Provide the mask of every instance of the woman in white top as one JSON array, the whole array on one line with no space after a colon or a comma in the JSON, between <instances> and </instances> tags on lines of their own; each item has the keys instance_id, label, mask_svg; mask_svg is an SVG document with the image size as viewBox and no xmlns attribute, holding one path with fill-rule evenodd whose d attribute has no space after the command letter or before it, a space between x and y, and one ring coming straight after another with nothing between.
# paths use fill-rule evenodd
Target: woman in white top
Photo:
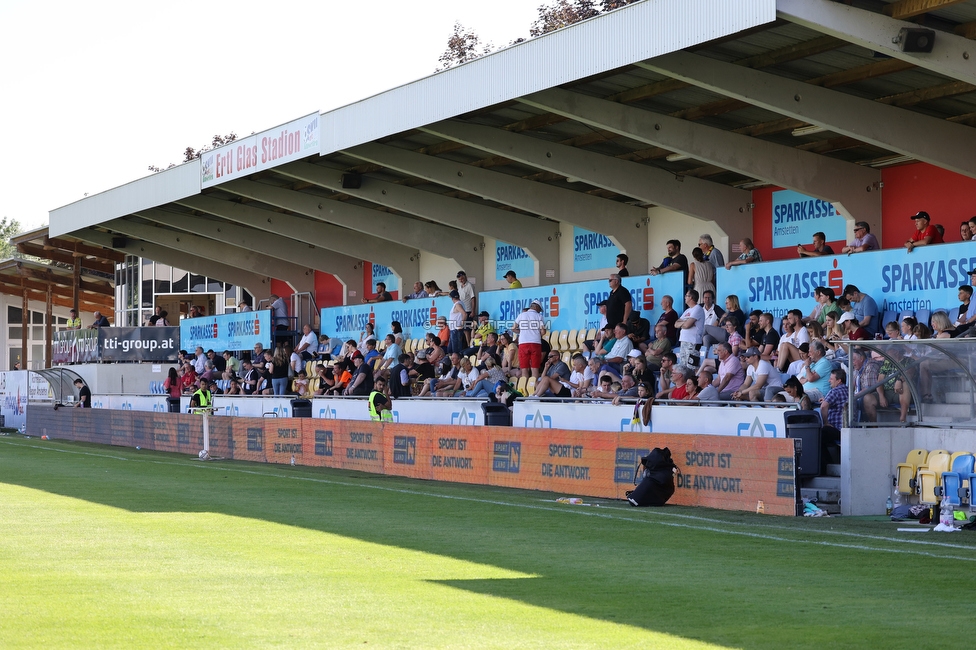
<instances>
[{"instance_id":1,"label":"woman in white top","mask_svg":"<svg viewBox=\"0 0 976 650\"><path fill-rule=\"evenodd\" d=\"M361 332L361 337L357 347L360 352L364 355L367 353L367 348L366 343L370 340L376 340L374 332L374 327L371 323L367 322L365 326L365 331Z\"/></svg>"}]
</instances>

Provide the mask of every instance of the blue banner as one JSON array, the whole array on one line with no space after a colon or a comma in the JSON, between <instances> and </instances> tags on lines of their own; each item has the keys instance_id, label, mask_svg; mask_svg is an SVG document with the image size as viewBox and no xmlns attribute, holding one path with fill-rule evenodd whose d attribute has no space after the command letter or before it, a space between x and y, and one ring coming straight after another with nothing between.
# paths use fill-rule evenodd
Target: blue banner
<instances>
[{"instance_id":1,"label":"blue banner","mask_svg":"<svg viewBox=\"0 0 976 650\"><path fill-rule=\"evenodd\" d=\"M617 256L621 251L607 236L574 226L574 257L573 268L574 272L608 269L614 269Z\"/></svg>"},{"instance_id":2,"label":"blue banner","mask_svg":"<svg viewBox=\"0 0 976 650\"><path fill-rule=\"evenodd\" d=\"M810 244L814 233L823 231L827 241L838 241L846 239L846 219L836 211L831 203L810 197L791 190L781 190L772 193L772 240L774 248L794 247L800 244L805 246Z\"/></svg>"},{"instance_id":3,"label":"blue banner","mask_svg":"<svg viewBox=\"0 0 976 650\"><path fill-rule=\"evenodd\" d=\"M271 340L271 310L261 310L195 318L182 320L180 324L180 346L191 353L198 345L205 350L212 349L219 353L225 350L251 350L257 342L267 347Z\"/></svg>"},{"instance_id":4,"label":"blue banner","mask_svg":"<svg viewBox=\"0 0 976 650\"><path fill-rule=\"evenodd\" d=\"M452 300L448 297L439 297L410 300L406 302L396 301L325 308L321 309L321 333L346 340L351 339L359 340L367 322L372 323L378 340L390 332L390 322L399 321L405 338L422 338L429 331L438 331L434 326L439 315L447 318L453 306Z\"/></svg>"},{"instance_id":5,"label":"blue banner","mask_svg":"<svg viewBox=\"0 0 976 650\"><path fill-rule=\"evenodd\" d=\"M903 248L836 256L816 257L736 266L727 271L723 268L718 270L719 304L730 294L737 294L744 311L759 309L780 316L790 309L797 308L807 314L814 308L813 290L819 286L829 286L839 297L845 284L853 284L874 299L881 311L950 309L959 305L958 287L969 282L968 272L976 266L976 249L970 242L917 247L911 254Z\"/></svg>"},{"instance_id":6,"label":"blue banner","mask_svg":"<svg viewBox=\"0 0 976 650\"><path fill-rule=\"evenodd\" d=\"M496 259L495 280L504 280L507 272L514 271L518 279L533 277L535 273L534 261L525 249L496 239Z\"/></svg>"},{"instance_id":7,"label":"blue banner","mask_svg":"<svg viewBox=\"0 0 976 650\"><path fill-rule=\"evenodd\" d=\"M371 264L372 274L371 286L368 289L368 293L374 292L378 282L383 282L386 286L387 291L391 292L395 292L399 290L399 282L397 277L389 267L373 263Z\"/></svg>"},{"instance_id":8,"label":"blue banner","mask_svg":"<svg viewBox=\"0 0 976 650\"><path fill-rule=\"evenodd\" d=\"M598 328L601 317L597 305L609 295L609 282L604 279L576 283L484 292L478 295L478 309L488 311L492 320L496 322L496 330L503 331L511 329L511 323L536 298L544 305L542 314L549 331ZM660 299L663 295L670 295L675 301L675 308L680 314L683 309L683 279L681 273L669 273L656 276L638 276L625 278L622 285L631 292L633 310L638 311L653 324L661 316Z\"/></svg>"}]
</instances>

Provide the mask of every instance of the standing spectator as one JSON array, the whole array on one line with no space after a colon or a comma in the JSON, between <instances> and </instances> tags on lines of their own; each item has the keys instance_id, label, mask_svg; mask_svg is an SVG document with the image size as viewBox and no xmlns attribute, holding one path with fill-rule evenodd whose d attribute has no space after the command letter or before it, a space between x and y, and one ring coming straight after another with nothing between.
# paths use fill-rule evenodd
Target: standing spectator
<instances>
[{"instance_id":1,"label":"standing spectator","mask_svg":"<svg viewBox=\"0 0 976 650\"><path fill-rule=\"evenodd\" d=\"M155 326L160 316L161 309L160 305L154 308L154 313L148 320L145 324L145 326ZM70 326L70 318L69 323L68 329L78 329ZM71 312L78 313L74 311L76 310L71 310ZM80 329L80 322L79 327Z\"/></svg>"},{"instance_id":2,"label":"standing spectator","mask_svg":"<svg viewBox=\"0 0 976 650\"><path fill-rule=\"evenodd\" d=\"M457 272L457 290L463 307L466 314L465 319L467 321L473 320L476 303L476 299L473 285L468 280L465 271L461 270Z\"/></svg>"},{"instance_id":3,"label":"standing spectator","mask_svg":"<svg viewBox=\"0 0 976 650\"><path fill-rule=\"evenodd\" d=\"M699 295L693 288L685 293L685 301L687 308L675 324L679 333L679 364L683 366L689 365L689 359L702 343L704 328L704 311L698 304Z\"/></svg>"},{"instance_id":4,"label":"standing spectator","mask_svg":"<svg viewBox=\"0 0 976 650\"><path fill-rule=\"evenodd\" d=\"M80 377L74 380L74 384L79 390L78 400L74 405L75 407L86 408L91 408L92 404L92 396L90 388L86 384Z\"/></svg>"},{"instance_id":5,"label":"standing spectator","mask_svg":"<svg viewBox=\"0 0 976 650\"><path fill-rule=\"evenodd\" d=\"M457 291L451 291L450 296L453 302L453 306L449 316L450 343L447 351L460 353L465 349L466 345L464 334L464 326L467 315L462 302Z\"/></svg>"},{"instance_id":6,"label":"standing spectator","mask_svg":"<svg viewBox=\"0 0 976 650\"><path fill-rule=\"evenodd\" d=\"M842 368L830 371L829 380L830 389L821 401L821 413L824 424L821 431L823 450L840 444L841 429L843 425L844 415L848 403L849 393L846 383L846 373ZM827 458L827 454L823 454L821 458Z\"/></svg>"},{"instance_id":7,"label":"standing spectator","mask_svg":"<svg viewBox=\"0 0 976 650\"><path fill-rule=\"evenodd\" d=\"M516 274L513 270L509 270L503 277L509 282L509 289L513 289L522 288L522 283L518 279Z\"/></svg>"},{"instance_id":8,"label":"standing spectator","mask_svg":"<svg viewBox=\"0 0 976 650\"><path fill-rule=\"evenodd\" d=\"M797 252L800 257L815 257L835 254L832 248L826 242L826 235L822 232L815 232L812 238L812 250L807 249L801 245L797 245Z\"/></svg>"},{"instance_id":9,"label":"standing spectator","mask_svg":"<svg viewBox=\"0 0 976 650\"><path fill-rule=\"evenodd\" d=\"M706 233L699 237L698 247L702 250L705 260L709 262L716 270L721 267L724 267L725 263L724 257L721 251L714 246L713 240L711 235Z\"/></svg>"},{"instance_id":10,"label":"standing spectator","mask_svg":"<svg viewBox=\"0 0 976 650\"><path fill-rule=\"evenodd\" d=\"M751 239L747 238L743 238L740 242L740 246L741 254L737 259L726 264L726 270L730 270L734 266L752 263L762 262L762 258L760 252L755 247Z\"/></svg>"},{"instance_id":11,"label":"standing spectator","mask_svg":"<svg viewBox=\"0 0 976 650\"><path fill-rule=\"evenodd\" d=\"M933 244L939 244L944 243L944 239L935 226L930 225L930 217L928 213L924 211L920 211L910 218L915 222L916 230L905 245L909 253L916 247Z\"/></svg>"},{"instance_id":12,"label":"standing spectator","mask_svg":"<svg viewBox=\"0 0 976 650\"><path fill-rule=\"evenodd\" d=\"M854 232L855 239L842 248L842 252L847 254L882 249L876 237L870 233L870 225L864 221L859 221L855 223Z\"/></svg>"},{"instance_id":13,"label":"standing spectator","mask_svg":"<svg viewBox=\"0 0 976 650\"><path fill-rule=\"evenodd\" d=\"M167 394L172 398L179 398L181 394L180 379L175 367L171 367L168 372L168 376L164 382L163 387Z\"/></svg>"},{"instance_id":14,"label":"standing spectator","mask_svg":"<svg viewBox=\"0 0 976 650\"><path fill-rule=\"evenodd\" d=\"M673 298L669 295L664 295L661 299L662 314L659 318L658 323L664 323L666 330L666 335L673 347L677 347L677 330L675 324L679 317L677 313L673 308Z\"/></svg>"},{"instance_id":15,"label":"standing spectator","mask_svg":"<svg viewBox=\"0 0 976 650\"><path fill-rule=\"evenodd\" d=\"M700 248L695 248L691 251L695 261L690 263L688 274L687 283L702 295L707 292L711 293L714 299L715 283L715 268L709 263L704 260L704 256Z\"/></svg>"},{"instance_id":16,"label":"standing spectator","mask_svg":"<svg viewBox=\"0 0 976 650\"><path fill-rule=\"evenodd\" d=\"M620 274L611 274L609 278L610 293L607 298L607 304L606 308L607 322L611 327L621 323L628 323L632 309L632 297L629 291L621 285Z\"/></svg>"},{"instance_id":17,"label":"standing spectator","mask_svg":"<svg viewBox=\"0 0 976 650\"><path fill-rule=\"evenodd\" d=\"M418 281L413 284L414 292L406 296L402 299L404 303L411 299L417 299L430 297L426 290L425 291L423 282ZM394 388L393 384L391 382L391 390Z\"/></svg>"},{"instance_id":18,"label":"standing spectator","mask_svg":"<svg viewBox=\"0 0 976 650\"><path fill-rule=\"evenodd\" d=\"M391 294L387 290L386 284L383 282L377 282L376 287L375 298L371 299L363 298L363 303L376 303L392 301L393 299Z\"/></svg>"},{"instance_id":19,"label":"standing spectator","mask_svg":"<svg viewBox=\"0 0 976 650\"><path fill-rule=\"evenodd\" d=\"M542 314L542 304L537 300L533 300L528 308L516 317L513 329L518 335L518 363L523 377L539 377L539 369L542 363L542 337L545 330Z\"/></svg>"},{"instance_id":20,"label":"standing spectator","mask_svg":"<svg viewBox=\"0 0 976 650\"><path fill-rule=\"evenodd\" d=\"M102 315L100 311L95 311L93 314L94 319L91 328L94 329L110 327L111 326L107 318Z\"/></svg>"},{"instance_id":21,"label":"standing spectator","mask_svg":"<svg viewBox=\"0 0 976 650\"><path fill-rule=\"evenodd\" d=\"M615 265L617 269L617 275L620 277L629 277L629 270L627 269L627 265L629 261L629 256L623 253L617 255L615 262Z\"/></svg>"},{"instance_id":22,"label":"standing spectator","mask_svg":"<svg viewBox=\"0 0 976 650\"><path fill-rule=\"evenodd\" d=\"M276 330L287 330L289 325L288 310L284 300L276 294L271 294L269 297L271 304L270 308L272 312L272 317L273 325Z\"/></svg>"},{"instance_id":23,"label":"standing spectator","mask_svg":"<svg viewBox=\"0 0 976 650\"><path fill-rule=\"evenodd\" d=\"M238 305L238 313L251 312L251 306L246 302L242 300Z\"/></svg>"},{"instance_id":24,"label":"standing spectator","mask_svg":"<svg viewBox=\"0 0 976 650\"><path fill-rule=\"evenodd\" d=\"M168 315L168 311L164 310L160 310L159 317L155 323L155 326L159 326L161 327L170 325L168 319L167 320Z\"/></svg>"},{"instance_id":25,"label":"standing spectator","mask_svg":"<svg viewBox=\"0 0 976 650\"><path fill-rule=\"evenodd\" d=\"M66 325L66 329L73 330L80 330L82 327L82 322L80 318L76 309L69 309L69 317Z\"/></svg>"},{"instance_id":26,"label":"standing spectator","mask_svg":"<svg viewBox=\"0 0 976 650\"><path fill-rule=\"evenodd\" d=\"M650 270L650 275L656 275L671 272L681 272L685 283L687 281L689 266L687 257L681 253L681 240L671 239L666 244L668 255L659 266Z\"/></svg>"}]
</instances>

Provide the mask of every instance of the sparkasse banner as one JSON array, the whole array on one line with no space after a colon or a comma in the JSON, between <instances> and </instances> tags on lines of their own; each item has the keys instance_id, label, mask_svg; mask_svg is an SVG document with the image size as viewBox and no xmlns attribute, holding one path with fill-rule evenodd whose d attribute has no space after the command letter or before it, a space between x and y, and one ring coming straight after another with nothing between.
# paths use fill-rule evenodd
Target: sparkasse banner
<instances>
[{"instance_id":1,"label":"sparkasse banner","mask_svg":"<svg viewBox=\"0 0 976 650\"><path fill-rule=\"evenodd\" d=\"M814 233L823 231L826 241L839 241L846 237L846 218L837 212L833 204L789 190L772 191L772 240L774 248L792 247L810 244Z\"/></svg>"},{"instance_id":2,"label":"sparkasse banner","mask_svg":"<svg viewBox=\"0 0 976 650\"><path fill-rule=\"evenodd\" d=\"M288 162L317 154L320 147L320 120L317 112L269 130L239 139L201 155L201 187L205 188Z\"/></svg>"},{"instance_id":3,"label":"sparkasse banner","mask_svg":"<svg viewBox=\"0 0 976 650\"><path fill-rule=\"evenodd\" d=\"M180 342L181 348L192 352L198 345L205 350L210 349L220 352L224 350L249 350L259 343L266 347L271 339L271 321L270 310L262 310L202 317L182 320L180 326Z\"/></svg>"}]
</instances>

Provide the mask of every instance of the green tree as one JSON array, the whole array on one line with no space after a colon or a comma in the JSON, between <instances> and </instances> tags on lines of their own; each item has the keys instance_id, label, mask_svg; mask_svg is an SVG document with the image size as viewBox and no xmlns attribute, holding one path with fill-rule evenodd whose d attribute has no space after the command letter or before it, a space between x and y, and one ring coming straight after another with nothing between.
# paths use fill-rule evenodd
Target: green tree
<instances>
[{"instance_id":1,"label":"green tree","mask_svg":"<svg viewBox=\"0 0 976 650\"><path fill-rule=\"evenodd\" d=\"M186 147L183 153L184 158L182 162L189 162L196 158L198 158L204 153L210 150L227 144L236 140L238 137L233 131L226 135L215 134L212 139L210 144L202 146L198 149L190 146ZM175 167L176 163L171 163L165 168L153 165L148 166L149 171L156 172Z\"/></svg>"},{"instance_id":2,"label":"green tree","mask_svg":"<svg viewBox=\"0 0 976 650\"><path fill-rule=\"evenodd\" d=\"M24 230L18 220L5 217L0 220L0 259L6 259L16 257L22 257L15 245L11 242L11 238L21 233Z\"/></svg>"},{"instance_id":3,"label":"green tree","mask_svg":"<svg viewBox=\"0 0 976 650\"><path fill-rule=\"evenodd\" d=\"M438 59L440 65L435 72L447 69L456 65L472 60L489 53L493 49L491 45L482 43L479 36L472 30L468 30L459 22L455 22L452 35L448 38L446 50Z\"/></svg>"},{"instance_id":4,"label":"green tree","mask_svg":"<svg viewBox=\"0 0 976 650\"><path fill-rule=\"evenodd\" d=\"M599 11L592 0L557 0L551 4L538 6L538 17L532 24L529 31L531 36L536 37L598 15Z\"/></svg>"}]
</instances>

